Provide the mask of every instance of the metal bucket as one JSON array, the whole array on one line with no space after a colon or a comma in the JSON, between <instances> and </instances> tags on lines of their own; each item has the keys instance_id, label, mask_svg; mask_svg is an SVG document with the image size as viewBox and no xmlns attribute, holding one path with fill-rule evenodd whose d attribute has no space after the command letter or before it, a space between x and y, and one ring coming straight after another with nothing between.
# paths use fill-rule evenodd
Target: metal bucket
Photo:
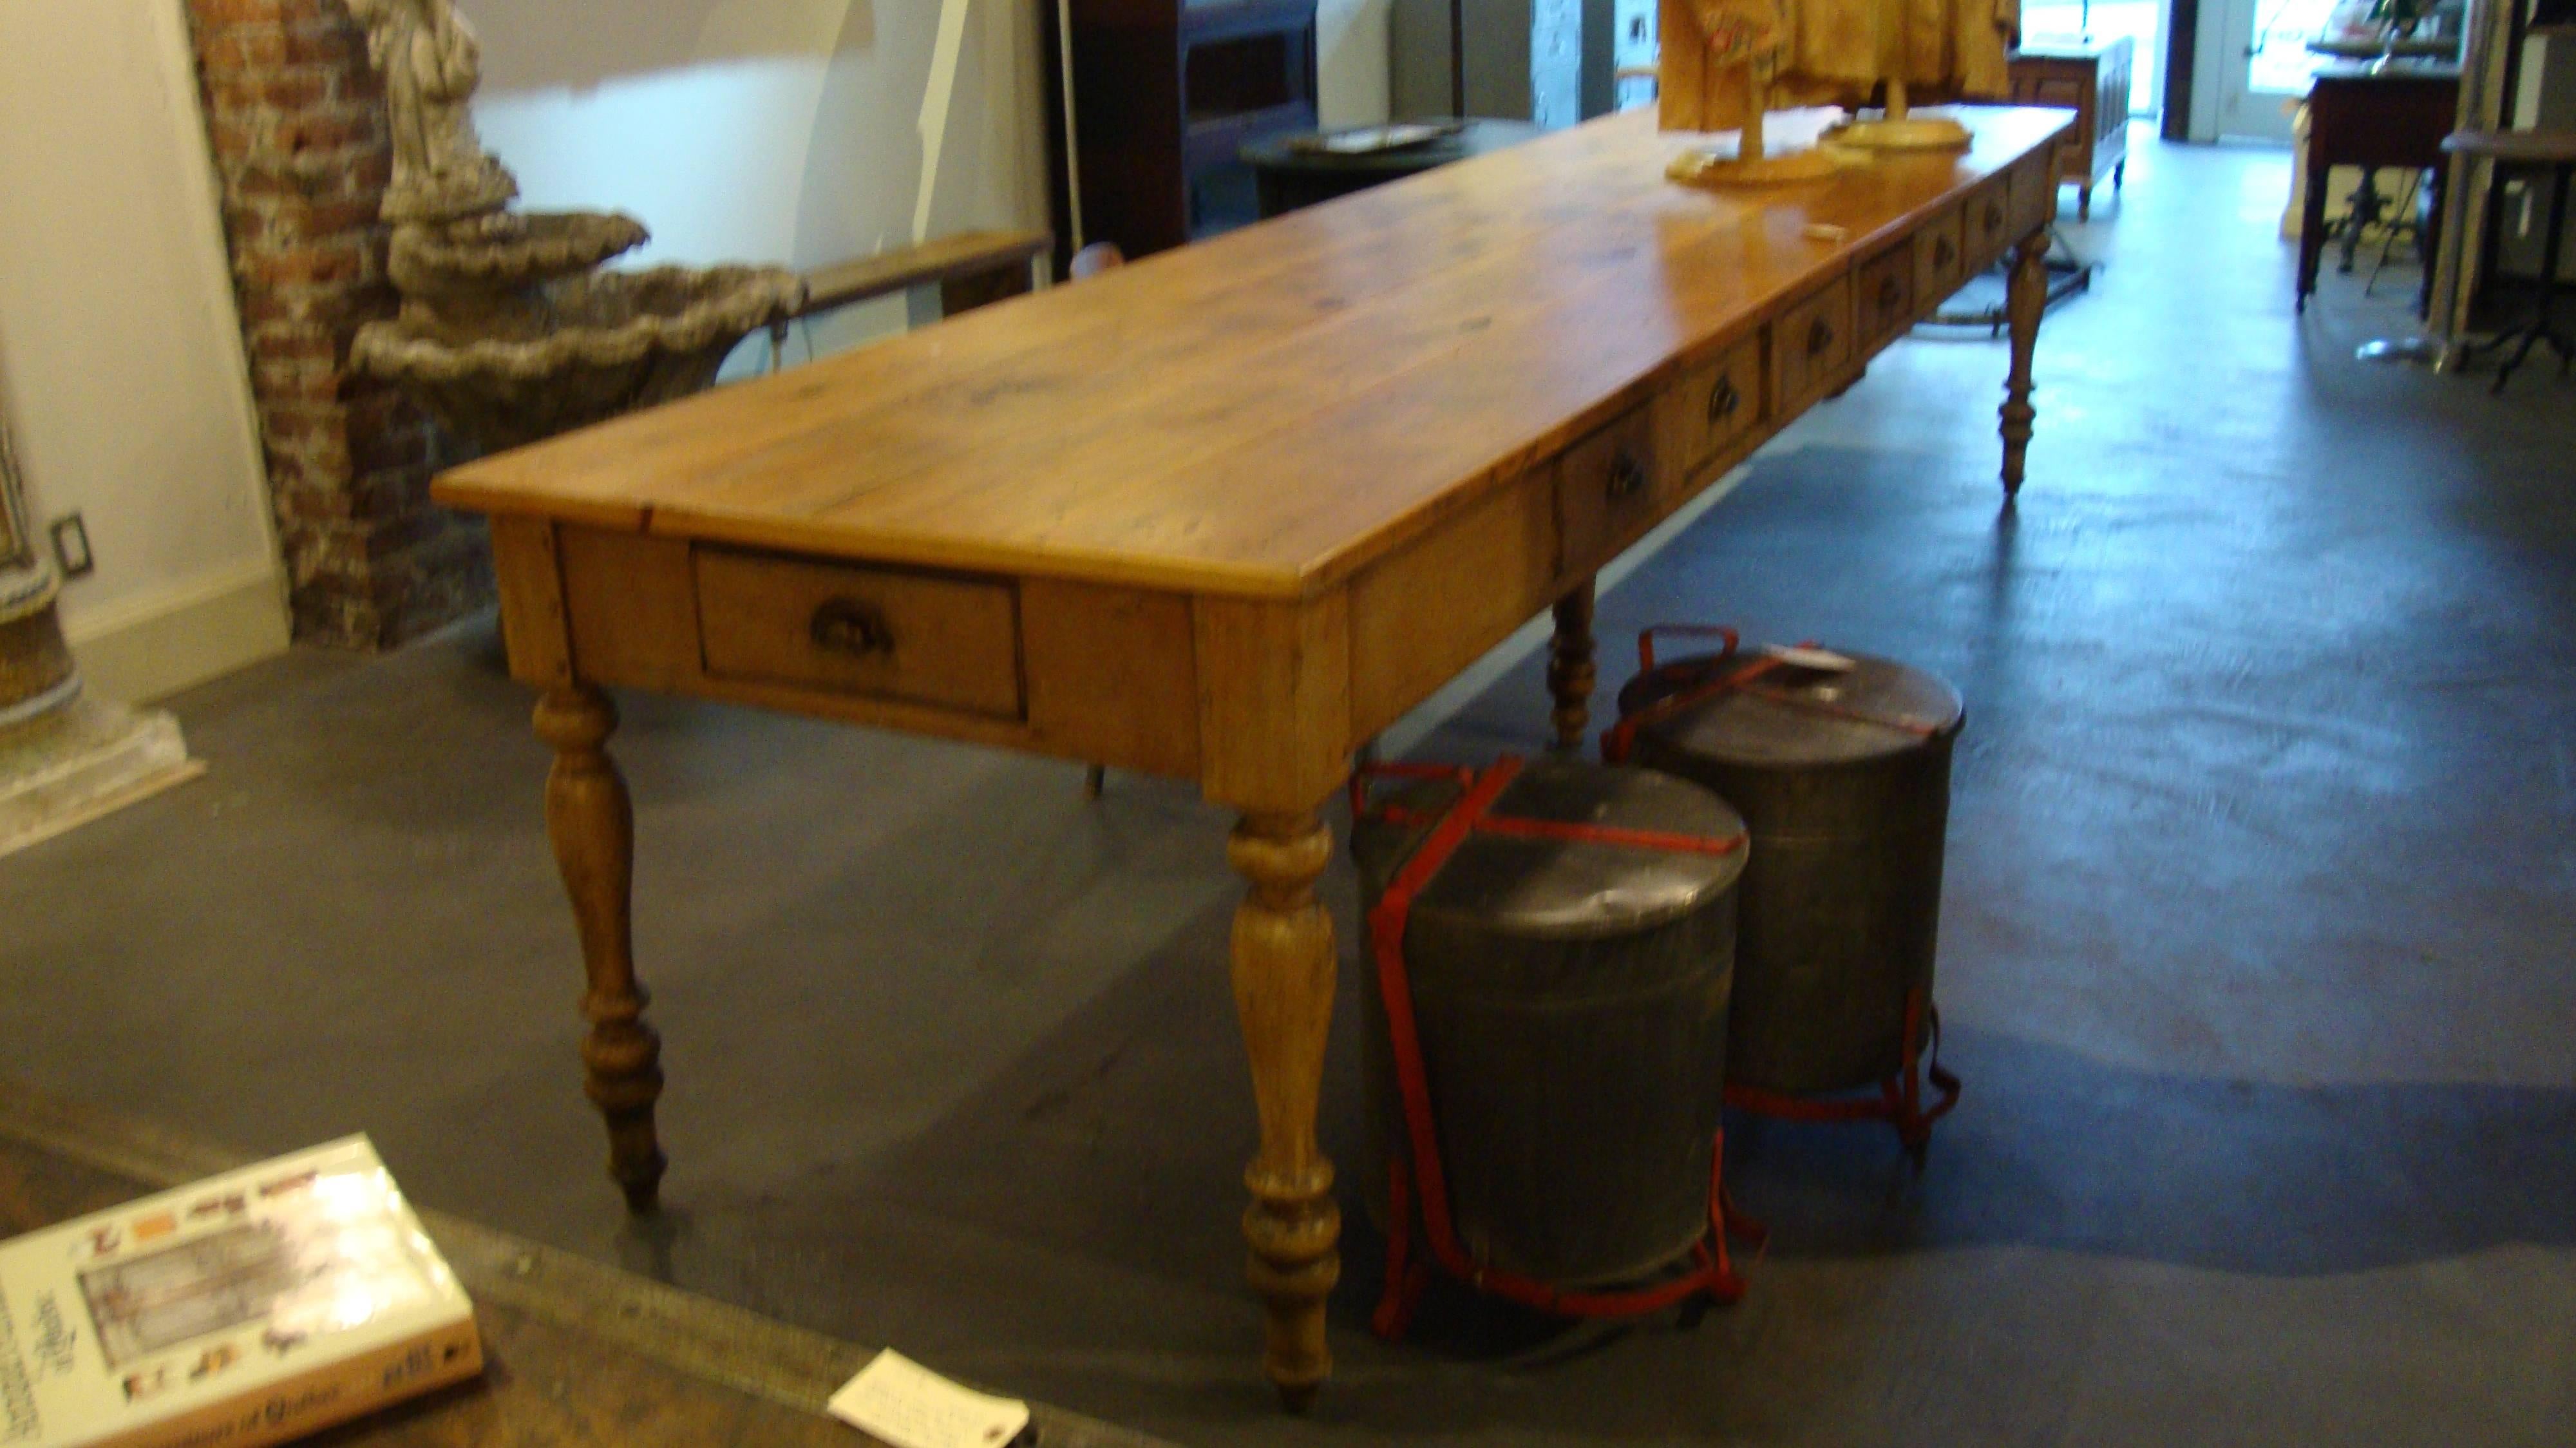
<instances>
[{"instance_id":1,"label":"metal bucket","mask_svg":"<svg viewBox=\"0 0 2576 1448\"><path fill-rule=\"evenodd\" d=\"M1728 1065L1730 1085L1796 1096L1836 1092L1890 1082L1926 1044L1935 964L1951 758L1965 714L1958 692L1932 675L1889 660L1852 655L1847 672L1776 666L1750 687L1732 689L1635 724L1631 760L1710 788L1743 813L1753 845L1743 883ZM1746 659L1705 656L1675 661L1636 678L1618 696L1623 720L1743 667Z\"/></svg>"},{"instance_id":2,"label":"metal bucket","mask_svg":"<svg viewBox=\"0 0 2576 1448\"><path fill-rule=\"evenodd\" d=\"M1746 852L1694 855L1610 843L1471 834L1412 904L1401 945L1458 1242L1477 1265L1567 1286L1636 1280L1688 1254L1709 1234L1713 1139L1721 1124L1737 886ZM1702 788L1644 770L1533 760L1496 800L1493 815L1726 839L1742 836L1741 818ZM1352 846L1371 911L1462 790L1444 782L1409 785L1359 816ZM1383 1203L1387 1154L1407 1143L1383 1003L1374 974L1366 990L1371 1199Z\"/></svg>"}]
</instances>

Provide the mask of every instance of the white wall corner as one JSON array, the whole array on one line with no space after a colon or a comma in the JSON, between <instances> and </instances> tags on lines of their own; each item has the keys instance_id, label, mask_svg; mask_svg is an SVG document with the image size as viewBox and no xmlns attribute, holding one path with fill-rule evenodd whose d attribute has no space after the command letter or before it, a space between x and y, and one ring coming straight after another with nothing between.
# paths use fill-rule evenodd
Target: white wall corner
<instances>
[{"instance_id":1,"label":"white wall corner","mask_svg":"<svg viewBox=\"0 0 2576 1448\"><path fill-rule=\"evenodd\" d=\"M1317 23L1319 111L1326 127L1380 124L1389 119L1391 102L1389 61L1391 0L1320 0Z\"/></svg>"},{"instance_id":2,"label":"white wall corner","mask_svg":"<svg viewBox=\"0 0 2576 1448\"><path fill-rule=\"evenodd\" d=\"M291 641L286 576L278 564L263 560L205 575L66 620L66 634L91 695L126 702L150 701L284 652Z\"/></svg>"}]
</instances>

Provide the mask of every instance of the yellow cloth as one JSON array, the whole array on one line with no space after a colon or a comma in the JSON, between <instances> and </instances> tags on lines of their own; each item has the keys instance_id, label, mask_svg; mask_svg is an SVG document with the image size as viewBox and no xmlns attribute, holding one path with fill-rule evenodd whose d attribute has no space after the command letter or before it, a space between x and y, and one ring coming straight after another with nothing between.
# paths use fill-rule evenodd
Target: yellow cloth
<instances>
[{"instance_id":1,"label":"yellow cloth","mask_svg":"<svg viewBox=\"0 0 2576 1448\"><path fill-rule=\"evenodd\" d=\"M1666 82L1697 72L1706 90L1698 129L1722 130L1742 124L1744 69L1760 70L1770 80L1772 109L1829 104L1857 107L1872 102L1880 80L1892 76L1904 80L1912 103L2008 97L2008 54L2018 39L2020 0L1686 0L1687 29L1666 24ZM1695 46L1699 63L1675 68L1673 47Z\"/></svg>"}]
</instances>

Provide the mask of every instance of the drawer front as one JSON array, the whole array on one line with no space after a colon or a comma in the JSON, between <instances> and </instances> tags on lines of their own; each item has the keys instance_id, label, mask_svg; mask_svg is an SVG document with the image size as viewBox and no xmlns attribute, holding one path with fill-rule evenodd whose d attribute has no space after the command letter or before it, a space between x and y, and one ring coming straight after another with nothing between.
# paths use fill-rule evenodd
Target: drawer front
<instances>
[{"instance_id":1,"label":"drawer front","mask_svg":"<svg viewBox=\"0 0 2576 1448\"><path fill-rule=\"evenodd\" d=\"M1773 325L1774 393L1785 415L1836 381L1853 359L1853 312L1850 279L1839 279L1789 310Z\"/></svg>"},{"instance_id":2,"label":"drawer front","mask_svg":"<svg viewBox=\"0 0 2576 1448\"><path fill-rule=\"evenodd\" d=\"M1912 323L1917 295L1915 285L1915 242L1909 239L1864 265L1857 274L1855 298L1862 348L1873 350L1904 332Z\"/></svg>"},{"instance_id":3,"label":"drawer front","mask_svg":"<svg viewBox=\"0 0 2576 1448\"><path fill-rule=\"evenodd\" d=\"M1952 295L1965 281L1965 259L1961 233L1963 212L1955 208L1945 212L1919 232L1914 240L1915 294L1919 303L1936 304Z\"/></svg>"},{"instance_id":4,"label":"drawer front","mask_svg":"<svg viewBox=\"0 0 2576 1448\"><path fill-rule=\"evenodd\" d=\"M2057 146L2052 144L2022 161L2014 168L2009 191L2012 216L2009 239L2016 240L2052 223L2056 214L2061 183Z\"/></svg>"},{"instance_id":5,"label":"drawer front","mask_svg":"<svg viewBox=\"0 0 2576 1448\"><path fill-rule=\"evenodd\" d=\"M1560 575L1575 577L1594 570L1637 539L1659 519L1663 482L1656 467L1651 409L1641 408L1576 444L1559 459L1557 501L1562 555Z\"/></svg>"},{"instance_id":6,"label":"drawer front","mask_svg":"<svg viewBox=\"0 0 2576 1448\"><path fill-rule=\"evenodd\" d=\"M1023 714L1018 608L1011 584L700 548L693 555L704 665L709 676L892 698L1006 717Z\"/></svg>"},{"instance_id":7,"label":"drawer front","mask_svg":"<svg viewBox=\"0 0 2576 1448\"><path fill-rule=\"evenodd\" d=\"M1986 180L1967 198L1963 210L1964 239L1969 272L1981 271L1994 262L2015 239L2011 229L2010 173L1998 173Z\"/></svg>"},{"instance_id":8,"label":"drawer front","mask_svg":"<svg viewBox=\"0 0 2576 1448\"><path fill-rule=\"evenodd\" d=\"M1742 340L1714 358L1688 370L1658 400L1663 459L1671 463L1674 483L1687 483L1687 475L1726 450L1766 416L1761 344L1758 335Z\"/></svg>"},{"instance_id":9,"label":"drawer front","mask_svg":"<svg viewBox=\"0 0 2576 1448\"><path fill-rule=\"evenodd\" d=\"M2032 104L2080 110L2093 94L2085 77L2065 75L2043 75L2034 78L2027 98Z\"/></svg>"}]
</instances>

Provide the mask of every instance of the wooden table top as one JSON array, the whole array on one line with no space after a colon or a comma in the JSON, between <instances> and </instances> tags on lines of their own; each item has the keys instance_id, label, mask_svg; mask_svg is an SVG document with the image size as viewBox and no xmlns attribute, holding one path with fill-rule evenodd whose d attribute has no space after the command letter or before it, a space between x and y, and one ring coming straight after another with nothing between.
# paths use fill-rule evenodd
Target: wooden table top
<instances>
[{"instance_id":1,"label":"wooden table top","mask_svg":"<svg viewBox=\"0 0 2576 1448\"><path fill-rule=\"evenodd\" d=\"M1630 112L1180 249L1082 283L1015 299L881 344L464 466L439 479L436 498L453 507L862 560L1141 585L1239 597L1294 598L1322 591L1641 398L1669 372L1738 337L1803 287L1833 275L1955 187L2005 167L2071 124L2060 108L1964 108L1972 150L1876 160L1800 186L1720 194L1669 183L1663 169L1694 137L1656 132L1651 112ZM1811 113L1779 116L1776 132L1820 124ZM1808 236L1810 222L1843 228L1839 242Z\"/></svg>"},{"instance_id":2,"label":"wooden table top","mask_svg":"<svg viewBox=\"0 0 2576 1448\"><path fill-rule=\"evenodd\" d=\"M2449 153L2485 157L2503 161L2548 164L2576 163L2576 130L2489 131L2460 130L2443 139L2442 149Z\"/></svg>"},{"instance_id":3,"label":"wooden table top","mask_svg":"<svg viewBox=\"0 0 2576 1448\"><path fill-rule=\"evenodd\" d=\"M424 1223L474 1300L490 1366L481 1378L377 1411L310 1440L343 1448L566 1448L607 1443L623 1448L699 1448L708 1444L752 1444L764 1448L885 1448L879 1440L825 1413L828 1396L873 1355L863 1348L790 1327L562 1252L424 1210ZM38 1229L247 1164L249 1158L101 1111L51 1098L0 1077L0 1238ZM1054 1448L1170 1448L1159 1441L1033 1403L1038 1439Z\"/></svg>"},{"instance_id":4,"label":"wooden table top","mask_svg":"<svg viewBox=\"0 0 2576 1448\"><path fill-rule=\"evenodd\" d=\"M2312 82L2355 85L2456 84L2462 75L2457 63L2402 59L2384 66L2376 64L2338 64L2321 67L2312 75Z\"/></svg>"}]
</instances>

